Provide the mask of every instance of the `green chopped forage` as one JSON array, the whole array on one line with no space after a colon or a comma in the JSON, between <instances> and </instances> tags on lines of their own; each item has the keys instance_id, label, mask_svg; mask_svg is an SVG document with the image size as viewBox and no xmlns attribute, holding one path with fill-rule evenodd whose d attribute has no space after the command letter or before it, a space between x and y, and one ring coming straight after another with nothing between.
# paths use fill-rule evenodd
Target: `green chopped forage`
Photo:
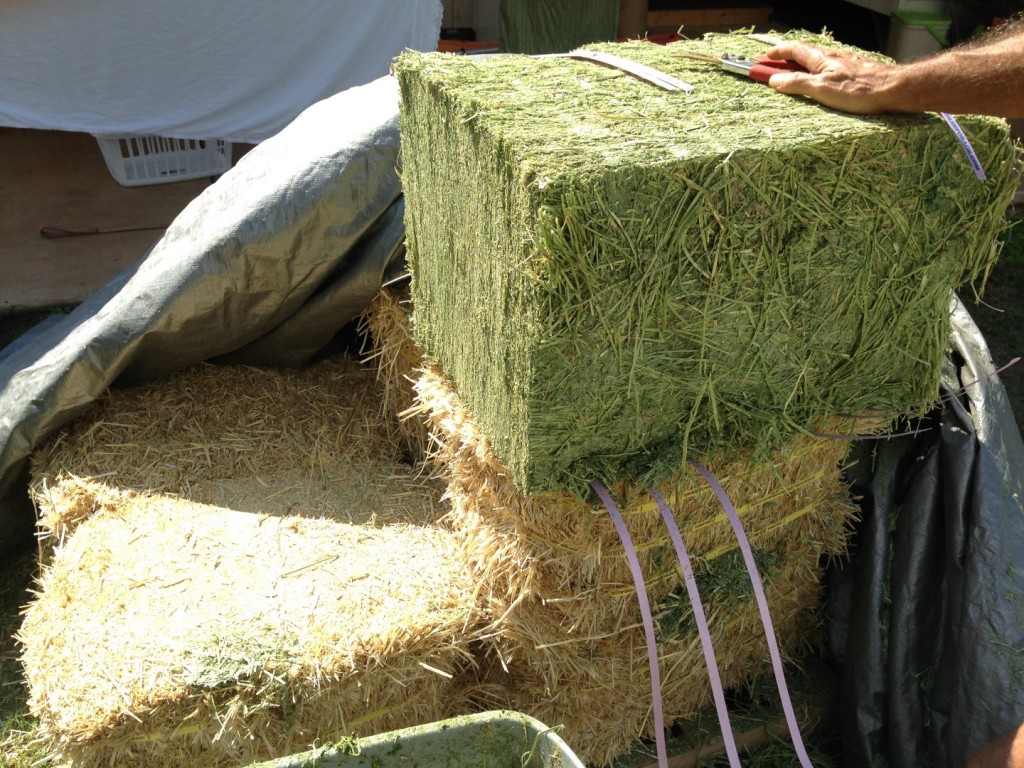
<instances>
[{"instance_id":1,"label":"green chopped forage","mask_svg":"<svg viewBox=\"0 0 1024 768\"><path fill-rule=\"evenodd\" d=\"M829 414L918 413L937 398L940 365L947 347L950 292L965 282L981 282L995 259L1005 214L1020 177L1019 158L1004 121L981 117L958 118L989 178L979 181L954 134L937 114L867 117L837 113L679 53L762 53L765 45L739 33L661 46L642 41L587 46L660 69L695 86L692 93L670 92L596 62L508 55L485 58L406 52L394 63L401 90L403 177L416 339L451 380L519 487L526 493L565 489L583 494L593 478L646 481L669 475L687 458L755 448L767 452Z\"/></svg>"}]
</instances>

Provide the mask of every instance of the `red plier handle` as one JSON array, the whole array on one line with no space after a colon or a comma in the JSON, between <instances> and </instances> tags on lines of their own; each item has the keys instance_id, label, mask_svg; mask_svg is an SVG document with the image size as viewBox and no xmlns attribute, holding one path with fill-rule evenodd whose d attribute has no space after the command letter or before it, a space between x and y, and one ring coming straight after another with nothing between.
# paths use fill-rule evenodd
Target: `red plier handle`
<instances>
[{"instance_id":1,"label":"red plier handle","mask_svg":"<svg viewBox=\"0 0 1024 768\"><path fill-rule=\"evenodd\" d=\"M728 71L746 76L758 82L767 83L772 75L784 72L808 72L806 68L794 61L782 59L773 59L763 56L746 57L733 54L724 54L720 61L722 67Z\"/></svg>"},{"instance_id":2,"label":"red plier handle","mask_svg":"<svg viewBox=\"0 0 1024 768\"><path fill-rule=\"evenodd\" d=\"M763 56L757 56L752 58L755 63L748 72L748 76L756 81L767 83L772 75L783 72L808 72L806 68L795 61L786 59L773 59Z\"/></svg>"}]
</instances>

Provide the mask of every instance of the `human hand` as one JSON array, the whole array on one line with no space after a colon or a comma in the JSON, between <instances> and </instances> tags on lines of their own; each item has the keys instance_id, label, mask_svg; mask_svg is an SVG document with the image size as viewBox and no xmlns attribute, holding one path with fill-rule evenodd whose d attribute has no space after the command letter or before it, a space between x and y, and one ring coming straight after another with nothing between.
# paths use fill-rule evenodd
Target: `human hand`
<instances>
[{"instance_id":1,"label":"human hand","mask_svg":"<svg viewBox=\"0 0 1024 768\"><path fill-rule=\"evenodd\" d=\"M768 84L781 93L806 96L826 106L843 111L860 114L873 114L902 111L897 104L891 104L890 91L896 66L879 62L852 52L817 47L801 42L785 42L768 50L765 55L771 59L787 59L795 61L804 67L808 72L786 72L773 75Z\"/></svg>"},{"instance_id":2,"label":"human hand","mask_svg":"<svg viewBox=\"0 0 1024 768\"><path fill-rule=\"evenodd\" d=\"M1024 724L1005 733L976 752L967 762L967 768L1022 768L1024 764Z\"/></svg>"}]
</instances>

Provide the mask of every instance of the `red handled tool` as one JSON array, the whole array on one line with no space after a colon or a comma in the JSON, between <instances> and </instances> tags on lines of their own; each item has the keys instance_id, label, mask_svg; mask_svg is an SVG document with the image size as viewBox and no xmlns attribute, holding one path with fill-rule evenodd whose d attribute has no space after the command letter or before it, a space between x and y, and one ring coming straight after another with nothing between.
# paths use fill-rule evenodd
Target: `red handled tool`
<instances>
[{"instance_id":1,"label":"red handled tool","mask_svg":"<svg viewBox=\"0 0 1024 768\"><path fill-rule=\"evenodd\" d=\"M719 57L708 55L689 53L680 53L684 57L717 64L726 71L748 77L759 82L767 83L772 75L784 72L808 72L806 68L794 61L781 59L773 59L763 56L748 57L735 54L726 53Z\"/></svg>"}]
</instances>

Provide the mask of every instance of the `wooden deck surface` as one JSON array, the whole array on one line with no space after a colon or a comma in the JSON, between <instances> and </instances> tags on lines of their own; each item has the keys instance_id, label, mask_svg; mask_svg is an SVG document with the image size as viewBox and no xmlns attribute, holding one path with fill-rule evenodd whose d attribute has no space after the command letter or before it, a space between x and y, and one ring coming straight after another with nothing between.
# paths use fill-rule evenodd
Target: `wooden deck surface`
<instances>
[{"instance_id":1,"label":"wooden deck surface","mask_svg":"<svg viewBox=\"0 0 1024 768\"><path fill-rule=\"evenodd\" d=\"M79 303L144 255L178 213L212 181L204 179L136 187L123 187L111 176L95 138L88 134L8 128L0 128L0 312ZM99 230L105 234L47 239L40 234L42 226L77 231ZM154 228L143 231L111 233L110 229Z\"/></svg>"}]
</instances>

